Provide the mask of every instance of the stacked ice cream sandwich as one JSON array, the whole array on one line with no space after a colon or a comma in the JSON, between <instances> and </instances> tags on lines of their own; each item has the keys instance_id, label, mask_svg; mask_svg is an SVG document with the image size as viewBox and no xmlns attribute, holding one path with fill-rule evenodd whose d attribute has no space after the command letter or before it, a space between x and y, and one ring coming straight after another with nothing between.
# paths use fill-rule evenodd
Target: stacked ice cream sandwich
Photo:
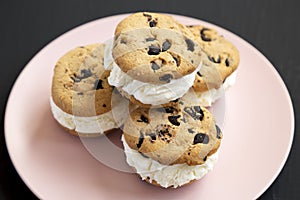
<instances>
[{"instance_id":1,"label":"stacked ice cream sandwich","mask_svg":"<svg viewBox=\"0 0 300 200\"><path fill-rule=\"evenodd\" d=\"M239 57L238 50L228 41L214 30L200 25L192 26L185 26L170 16L162 14L145 12L140 12L128 16L117 25L113 38L104 45L90 45L72 50L61 58L57 63L53 79L51 105L54 117L61 125L72 133L82 136L99 135L110 132L116 128L121 128L123 132L122 140L127 162L143 180L155 185L166 188L172 187L176 188L202 178L207 173L212 170L218 156L218 151L222 138L222 133L213 116L205 107L210 105L220 97L223 91L233 84L236 69L239 63ZM116 103L112 103L114 94L118 96L118 118L122 118L122 124L118 123L112 112ZM123 114L123 108L129 105L122 103L122 99L129 102L130 107L128 115Z\"/></svg>"}]
</instances>

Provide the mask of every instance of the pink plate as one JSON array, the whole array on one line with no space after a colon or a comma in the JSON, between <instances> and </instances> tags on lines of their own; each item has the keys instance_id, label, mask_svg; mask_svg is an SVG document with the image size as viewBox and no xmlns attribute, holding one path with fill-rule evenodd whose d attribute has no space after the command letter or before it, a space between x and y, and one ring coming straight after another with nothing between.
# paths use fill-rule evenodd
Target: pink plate
<instances>
[{"instance_id":1,"label":"pink plate","mask_svg":"<svg viewBox=\"0 0 300 200\"><path fill-rule=\"evenodd\" d=\"M103 42L112 37L116 24L127 15L117 15L88 23L72 30L59 37L44 48L28 63L16 82L10 95L6 110L5 123L5 133L8 150L14 165L21 177L30 189L41 199L146 199L195 199L222 199L226 198L243 199L253 199L258 197L267 189L277 176L282 168L288 156L292 142L294 130L294 118L292 104L287 90L282 80L274 68L266 58L252 46L237 36L221 28L197 19L174 15L179 21L185 24L202 24L216 29L236 45L240 52L241 60L236 84L227 91L225 120L223 126L224 138L221 148L219 161L214 170L201 180L178 189L161 189L140 181L136 175L119 171L106 166L93 157L85 147L79 138L65 133L55 122L50 111L49 100L53 68L58 58L74 47L91 43ZM111 139L118 143L119 134L115 134ZM120 156L119 164L124 165L124 157ZM109 153L111 149L104 149L104 153Z\"/></svg>"}]
</instances>

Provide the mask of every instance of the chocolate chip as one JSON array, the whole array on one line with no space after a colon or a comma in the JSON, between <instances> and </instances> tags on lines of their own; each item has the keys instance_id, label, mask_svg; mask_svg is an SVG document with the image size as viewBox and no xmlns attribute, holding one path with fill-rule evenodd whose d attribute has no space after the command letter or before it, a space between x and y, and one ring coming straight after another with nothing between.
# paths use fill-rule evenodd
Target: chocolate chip
<instances>
[{"instance_id":1,"label":"chocolate chip","mask_svg":"<svg viewBox=\"0 0 300 200\"><path fill-rule=\"evenodd\" d=\"M166 113L172 113L176 110L172 107L168 107L164 108Z\"/></svg>"},{"instance_id":2,"label":"chocolate chip","mask_svg":"<svg viewBox=\"0 0 300 200\"><path fill-rule=\"evenodd\" d=\"M77 78L84 79L90 77L92 75L92 71L91 73L90 69L83 69L82 68L80 77Z\"/></svg>"},{"instance_id":3,"label":"chocolate chip","mask_svg":"<svg viewBox=\"0 0 300 200\"><path fill-rule=\"evenodd\" d=\"M191 116L194 120L198 120L202 121L204 116L204 114L202 110L201 111L201 107L199 111L198 109L198 106L193 106L195 107L186 107L185 106L184 111ZM196 110L197 108L197 112Z\"/></svg>"},{"instance_id":4,"label":"chocolate chip","mask_svg":"<svg viewBox=\"0 0 300 200\"><path fill-rule=\"evenodd\" d=\"M197 73L198 76L202 77L202 75L199 70Z\"/></svg>"},{"instance_id":5,"label":"chocolate chip","mask_svg":"<svg viewBox=\"0 0 300 200\"><path fill-rule=\"evenodd\" d=\"M171 74L166 74L164 75L160 77L159 76L159 80L164 82L169 83L173 77Z\"/></svg>"},{"instance_id":6,"label":"chocolate chip","mask_svg":"<svg viewBox=\"0 0 300 200\"><path fill-rule=\"evenodd\" d=\"M220 63L221 61L220 57L219 55L217 59L213 58L215 57L208 56L208 59L212 62L216 63Z\"/></svg>"},{"instance_id":7,"label":"chocolate chip","mask_svg":"<svg viewBox=\"0 0 300 200\"><path fill-rule=\"evenodd\" d=\"M99 79L95 81L94 85L94 89L98 90L99 89L103 89L103 84L102 86L103 82L101 79Z\"/></svg>"},{"instance_id":8,"label":"chocolate chip","mask_svg":"<svg viewBox=\"0 0 300 200\"><path fill-rule=\"evenodd\" d=\"M206 42L210 42L211 40L211 38L209 38L205 35L201 35L201 39Z\"/></svg>"},{"instance_id":9,"label":"chocolate chip","mask_svg":"<svg viewBox=\"0 0 300 200\"><path fill-rule=\"evenodd\" d=\"M106 104L101 105L104 107L106 107Z\"/></svg>"},{"instance_id":10,"label":"chocolate chip","mask_svg":"<svg viewBox=\"0 0 300 200\"><path fill-rule=\"evenodd\" d=\"M201 114L202 115L203 115L203 111L200 106L194 106L194 108L196 112Z\"/></svg>"},{"instance_id":11,"label":"chocolate chip","mask_svg":"<svg viewBox=\"0 0 300 200\"><path fill-rule=\"evenodd\" d=\"M179 98L176 99L170 102L174 102L175 103L179 101Z\"/></svg>"},{"instance_id":12,"label":"chocolate chip","mask_svg":"<svg viewBox=\"0 0 300 200\"><path fill-rule=\"evenodd\" d=\"M146 42L148 42L156 40L157 39L153 38L149 37L150 38L146 38Z\"/></svg>"},{"instance_id":13,"label":"chocolate chip","mask_svg":"<svg viewBox=\"0 0 300 200\"><path fill-rule=\"evenodd\" d=\"M204 144L208 144L209 140L209 136L203 133L197 133L194 138L193 144L203 143Z\"/></svg>"},{"instance_id":14,"label":"chocolate chip","mask_svg":"<svg viewBox=\"0 0 300 200\"><path fill-rule=\"evenodd\" d=\"M168 116L168 118L169 122L176 126L179 126L180 124L181 123L177 121L178 119L179 117L180 119L180 115L176 116Z\"/></svg>"},{"instance_id":15,"label":"chocolate chip","mask_svg":"<svg viewBox=\"0 0 300 200\"><path fill-rule=\"evenodd\" d=\"M207 160L207 156L206 155L203 159L203 161L206 161Z\"/></svg>"},{"instance_id":16,"label":"chocolate chip","mask_svg":"<svg viewBox=\"0 0 300 200\"><path fill-rule=\"evenodd\" d=\"M78 92L77 95L83 95L83 92Z\"/></svg>"},{"instance_id":17,"label":"chocolate chip","mask_svg":"<svg viewBox=\"0 0 300 200\"><path fill-rule=\"evenodd\" d=\"M141 115L140 119L136 121L139 122L149 123L149 122L148 118L143 115Z\"/></svg>"},{"instance_id":18,"label":"chocolate chip","mask_svg":"<svg viewBox=\"0 0 300 200\"><path fill-rule=\"evenodd\" d=\"M195 26L193 25L187 25L187 27L192 28Z\"/></svg>"},{"instance_id":19,"label":"chocolate chip","mask_svg":"<svg viewBox=\"0 0 300 200\"><path fill-rule=\"evenodd\" d=\"M188 132L193 134L194 133L196 132L192 129L190 128L189 127Z\"/></svg>"},{"instance_id":20,"label":"chocolate chip","mask_svg":"<svg viewBox=\"0 0 300 200\"><path fill-rule=\"evenodd\" d=\"M171 47L171 43L167 40L162 44L162 52L166 51Z\"/></svg>"},{"instance_id":21,"label":"chocolate chip","mask_svg":"<svg viewBox=\"0 0 300 200\"><path fill-rule=\"evenodd\" d=\"M219 139L223 138L222 137L221 130L216 124L216 137Z\"/></svg>"},{"instance_id":22,"label":"chocolate chip","mask_svg":"<svg viewBox=\"0 0 300 200\"><path fill-rule=\"evenodd\" d=\"M153 20L152 19L149 23L150 28L151 27L155 27L157 25L157 21Z\"/></svg>"},{"instance_id":23,"label":"chocolate chip","mask_svg":"<svg viewBox=\"0 0 300 200\"><path fill-rule=\"evenodd\" d=\"M179 63L177 58L173 56L174 61L175 59L176 66L179 66Z\"/></svg>"},{"instance_id":24,"label":"chocolate chip","mask_svg":"<svg viewBox=\"0 0 300 200\"><path fill-rule=\"evenodd\" d=\"M70 78L74 81L72 82L75 82L76 83L81 81L81 79L75 76Z\"/></svg>"},{"instance_id":25,"label":"chocolate chip","mask_svg":"<svg viewBox=\"0 0 300 200\"><path fill-rule=\"evenodd\" d=\"M152 17L150 14L144 13L143 13L143 17L144 16L148 18L148 22L149 21L153 18Z\"/></svg>"},{"instance_id":26,"label":"chocolate chip","mask_svg":"<svg viewBox=\"0 0 300 200\"><path fill-rule=\"evenodd\" d=\"M122 38L120 42L122 44L126 44L127 42L125 38Z\"/></svg>"},{"instance_id":27,"label":"chocolate chip","mask_svg":"<svg viewBox=\"0 0 300 200\"><path fill-rule=\"evenodd\" d=\"M138 143L136 144L137 148L140 148L144 140L144 137L142 133L140 131L140 135Z\"/></svg>"},{"instance_id":28,"label":"chocolate chip","mask_svg":"<svg viewBox=\"0 0 300 200\"><path fill-rule=\"evenodd\" d=\"M212 39L206 36L206 34L204 32L210 29L204 28L200 31L201 38L202 40L208 42L212 41Z\"/></svg>"},{"instance_id":29,"label":"chocolate chip","mask_svg":"<svg viewBox=\"0 0 300 200\"><path fill-rule=\"evenodd\" d=\"M187 50L188 50L193 52L194 50L194 45L195 45L193 41L190 39L186 38L185 41L187 45Z\"/></svg>"},{"instance_id":30,"label":"chocolate chip","mask_svg":"<svg viewBox=\"0 0 300 200\"><path fill-rule=\"evenodd\" d=\"M230 66L230 62L228 58L226 58L225 63L228 68Z\"/></svg>"},{"instance_id":31,"label":"chocolate chip","mask_svg":"<svg viewBox=\"0 0 300 200\"><path fill-rule=\"evenodd\" d=\"M158 46L152 45L150 46L149 47L148 54L151 55L158 55L160 52L160 48Z\"/></svg>"},{"instance_id":32,"label":"chocolate chip","mask_svg":"<svg viewBox=\"0 0 300 200\"><path fill-rule=\"evenodd\" d=\"M149 133L145 135L150 136L151 140L156 140L156 134L154 133Z\"/></svg>"},{"instance_id":33,"label":"chocolate chip","mask_svg":"<svg viewBox=\"0 0 300 200\"><path fill-rule=\"evenodd\" d=\"M158 65L153 61L151 63L151 67L153 70L157 70L160 69L160 66Z\"/></svg>"}]
</instances>

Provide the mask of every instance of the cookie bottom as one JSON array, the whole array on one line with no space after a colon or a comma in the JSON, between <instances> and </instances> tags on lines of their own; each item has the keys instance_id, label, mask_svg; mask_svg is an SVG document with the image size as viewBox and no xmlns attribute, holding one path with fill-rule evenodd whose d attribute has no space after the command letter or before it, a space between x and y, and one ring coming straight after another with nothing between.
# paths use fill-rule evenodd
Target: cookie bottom
<instances>
[{"instance_id":1,"label":"cookie bottom","mask_svg":"<svg viewBox=\"0 0 300 200\"><path fill-rule=\"evenodd\" d=\"M151 177L146 177L148 178L144 179L144 181L154 186L167 189L170 188L177 189L172 186L170 186L166 188L162 186L154 180L153 179L151 183L150 178ZM178 187L177 188L186 186L191 184L195 182L197 180L195 179L193 180L192 180L189 182L182 185Z\"/></svg>"}]
</instances>

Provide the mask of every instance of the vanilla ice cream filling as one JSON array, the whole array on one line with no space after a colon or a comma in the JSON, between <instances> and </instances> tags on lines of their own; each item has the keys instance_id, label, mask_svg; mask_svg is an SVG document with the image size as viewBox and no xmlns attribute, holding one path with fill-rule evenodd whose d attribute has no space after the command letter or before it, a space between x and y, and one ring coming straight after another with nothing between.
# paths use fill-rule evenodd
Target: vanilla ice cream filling
<instances>
[{"instance_id":1,"label":"vanilla ice cream filling","mask_svg":"<svg viewBox=\"0 0 300 200\"><path fill-rule=\"evenodd\" d=\"M196 73L201 69L201 63L199 67L192 73L177 79L172 79L169 83L161 84L154 84L142 82L134 79L122 71L119 67L115 62L112 56L112 40L107 41L104 56L104 68L112 70L108 79L109 84L114 86L120 89L130 95L134 96L134 98L145 104L157 105L164 104L181 97L191 88L194 82Z\"/></svg>"},{"instance_id":2,"label":"vanilla ice cream filling","mask_svg":"<svg viewBox=\"0 0 300 200\"><path fill-rule=\"evenodd\" d=\"M126 160L129 165L135 168L136 171L141 177L144 180L148 178L150 182L155 181L160 185L165 188L172 187L176 188L183 185L188 183L193 180L198 180L202 178L206 174L213 169L214 166L217 161L218 157L218 152L214 153L213 155L209 156L204 164L191 166L184 164L164 165L159 163L151 158L147 158L143 156L137 151L130 148L126 142L123 135L121 139L123 142L124 147L124 151L126 155Z\"/></svg>"},{"instance_id":3,"label":"vanilla ice cream filling","mask_svg":"<svg viewBox=\"0 0 300 200\"><path fill-rule=\"evenodd\" d=\"M220 98L225 95L225 91L230 87L234 85L236 80L237 71L236 71L226 78L224 82L218 89L212 88L207 91L200 93L195 93L191 88L183 97L183 99L189 102L192 101L195 105L195 103L205 107L208 107L212 105L212 103L213 103Z\"/></svg>"},{"instance_id":4,"label":"vanilla ice cream filling","mask_svg":"<svg viewBox=\"0 0 300 200\"><path fill-rule=\"evenodd\" d=\"M51 96L50 100L50 104L53 115L56 120L63 126L71 130L74 130L79 133L87 134L100 133L104 133L105 131L113 129L118 127L115 121L114 120L112 112L110 111L103 114L94 116L88 117L75 116L67 113L62 110L56 105Z\"/></svg>"}]
</instances>

